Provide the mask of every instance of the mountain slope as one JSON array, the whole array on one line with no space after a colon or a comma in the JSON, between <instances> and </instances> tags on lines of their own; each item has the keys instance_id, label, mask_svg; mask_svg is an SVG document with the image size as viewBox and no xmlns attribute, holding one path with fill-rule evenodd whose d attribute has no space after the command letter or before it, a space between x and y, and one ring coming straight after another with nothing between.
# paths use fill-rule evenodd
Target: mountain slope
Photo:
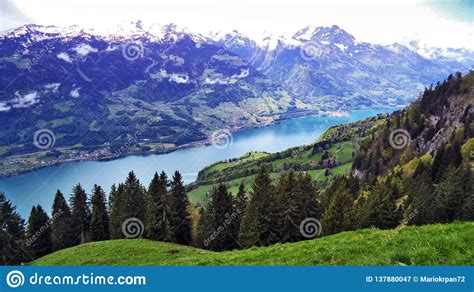
<instances>
[{"instance_id":1,"label":"mountain slope","mask_svg":"<svg viewBox=\"0 0 474 292\"><path fill-rule=\"evenodd\" d=\"M35 132L41 129L48 129L54 134L55 142L48 150L58 149L49 156L16 158L16 161L48 161L60 158L73 159L81 156L77 151L102 150L89 158L109 158L131 153L166 150L191 142L205 140L216 130L265 125L279 119L282 115L304 109L303 105L237 55L220 47L208 43L200 36L170 25L155 28L154 33L139 29L129 35L99 35L73 27L67 30L51 27L28 25L5 33L0 39L0 128L2 135L0 146L0 158L36 152L43 149L32 143ZM81 153L86 156L91 153Z\"/></svg>"},{"instance_id":2,"label":"mountain slope","mask_svg":"<svg viewBox=\"0 0 474 292\"><path fill-rule=\"evenodd\" d=\"M226 182L234 193L241 182L249 187L253 175L261 164L267 165L276 178L282 171L290 169L307 171L316 181L321 181L331 174L352 174L361 178L369 174L373 176L384 175L400 164L404 165L427 153L434 157L443 145L458 143L464 150L464 159L472 161L472 148L474 104L474 72L463 77L451 76L437 87L429 89L416 101L405 109L397 111L389 115L380 115L354 123L330 127L314 144L292 148L275 154L263 153L256 155L251 153L233 160L215 163L201 170L196 181L189 186L189 196L194 203L200 203L206 200L209 191L215 183Z\"/></svg>"},{"instance_id":3,"label":"mountain slope","mask_svg":"<svg viewBox=\"0 0 474 292\"><path fill-rule=\"evenodd\" d=\"M459 50L458 54L467 58L458 57L459 61L450 61L451 59L438 57L426 58L405 46L396 43L389 46L377 45L358 41L349 33L335 25L331 27L307 27L300 30L291 37L267 37L259 44L236 32L230 33L220 38L219 43L243 57L260 71L292 93L322 108L352 109L361 107L383 105L407 105L427 84L435 83L456 70L467 72L474 64L474 59L470 58L471 52Z\"/></svg>"},{"instance_id":4,"label":"mountain slope","mask_svg":"<svg viewBox=\"0 0 474 292\"><path fill-rule=\"evenodd\" d=\"M474 261L474 251L471 242L474 235L474 222L456 222L451 224L441 225L430 225L419 227L404 227L398 230L386 230L368 229L351 232L344 232L339 234L296 243L278 244L268 247L217 253L184 246L139 239L131 240L117 240L89 243L50 254L31 263L33 265L472 265ZM179 250L171 254L170 249Z\"/></svg>"}]
</instances>

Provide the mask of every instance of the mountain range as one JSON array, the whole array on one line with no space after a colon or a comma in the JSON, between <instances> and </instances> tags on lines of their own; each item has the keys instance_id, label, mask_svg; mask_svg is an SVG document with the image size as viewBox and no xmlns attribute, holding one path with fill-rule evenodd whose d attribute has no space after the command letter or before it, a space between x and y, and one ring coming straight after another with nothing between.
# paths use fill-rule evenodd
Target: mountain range
<instances>
[{"instance_id":1,"label":"mountain range","mask_svg":"<svg viewBox=\"0 0 474 292\"><path fill-rule=\"evenodd\" d=\"M0 127L2 134L0 141L0 157L16 157L8 162L8 171L53 161L115 157L124 154L166 150L189 143L208 139L214 131L224 129L232 131L240 128L265 125L289 116L340 110L351 110L369 107L399 107L407 104L430 83L435 83L456 70L468 71L474 63L473 53L467 50L433 51L429 54L415 42L407 46L396 44L385 46L359 42L351 35L337 26L327 27L305 27L290 37L274 37L269 35L259 42L238 32L199 34L172 24L147 26L139 21L115 28L114 33L103 33L74 26L63 28L30 24L0 34ZM54 143L47 149L39 148L31 141L39 129L49 129L54 135ZM27 155L42 152L32 157Z\"/></svg>"},{"instance_id":2,"label":"mountain range","mask_svg":"<svg viewBox=\"0 0 474 292\"><path fill-rule=\"evenodd\" d=\"M383 106L399 106L406 105L428 85L442 80L455 70L466 72L474 65L474 55L472 51L460 49L445 49L421 47L416 41L407 46L396 43L386 46L357 41L353 36L336 25L329 27L306 27L298 31L292 37L266 37L259 43L235 31L221 36L217 39L217 43L242 56L261 72L290 92L308 102L321 108L330 106L340 109L352 109L368 106L372 107Z\"/></svg>"}]
</instances>

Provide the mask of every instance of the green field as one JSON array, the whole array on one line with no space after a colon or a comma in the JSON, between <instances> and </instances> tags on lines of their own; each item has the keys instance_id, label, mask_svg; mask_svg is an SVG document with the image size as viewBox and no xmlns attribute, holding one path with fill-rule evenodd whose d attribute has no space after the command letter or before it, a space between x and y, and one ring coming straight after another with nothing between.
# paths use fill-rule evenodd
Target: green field
<instances>
[{"instance_id":1,"label":"green field","mask_svg":"<svg viewBox=\"0 0 474 292\"><path fill-rule=\"evenodd\" d=\"M398 230L384 230L368 229L350 232L345 232L330 236L295 243L277 244L267 247L218 253L190 247L141 239L121 240L113 240L101 242L89 243L57 252L34 261L31 265L474 265L474 222L456 222L443 225L439 224L416 227L404 227ZM171 254L169 249L178 249L178 253Z\"/></svg>"},{"instance_id":2,"label":"green field","mask_svg":"<svg viewBox=\"0 0 474 292\"><path fill-rule=\"evenodd\" d=\"M206 196L216 183L221 182L225 182L231 192L235 195L238 190L238 186L243 183L247 191L250 189L254 174L249 175L244 170L252 170L255 172L260 164L265 164L269 166L271 171L271 177L276 180L281 172L288 168L289 165L302 169L311 168L307 171L316 181L322 181L326 178L325 173L325 167L329 170L328 175L347 174L352 165L352 154L354 150L354 144L350 142L345 141L343 142L335 143L327 149L328 156L335 161L337 161L337 166L331 167L327 167L319 166L319 169L310 169L320 163L323 155L322 151L314 153L311 145L309 146L297 147L278 153L271 154L263 152L250 152L240 157L227 161L217 162L201 170L196 181L192 186L188 192L188 196L193 204L199 204L206 201Z\"/></svg>"}]
</instances>

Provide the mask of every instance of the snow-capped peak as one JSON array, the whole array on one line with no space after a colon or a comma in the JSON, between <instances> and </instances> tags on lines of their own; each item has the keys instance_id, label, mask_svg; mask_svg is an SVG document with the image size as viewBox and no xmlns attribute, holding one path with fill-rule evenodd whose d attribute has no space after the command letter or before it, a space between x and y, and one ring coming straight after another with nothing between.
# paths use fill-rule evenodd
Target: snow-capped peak
<instances>
[{"instance_id":1,"label":"snow-capped peak","mask_svg":"<svg viewBox=\"0 0 474 292\"><path fill-rule=\"evenodd\" d=\"M263 38L258 44L260 47L264 49L269 51L276 50L278 47L283 46L283 47L290 46L299 46L302 44L299 40L292 38L287 37L282 35L278 36L274 36L271 34L269 34Z\"/></svg>"},{"instance_id":2,"label":"snow-capped peak","mask_svg":"<svg viewBox=\"0 0 474 292\"><path fill-rule=\"evenodd\" d=\"M320 27L308 26L296 32L293 36L294 39L302 41L308 41L312 40L326 45L331 44L338 44L338 47L343 48L354 45L355 39L352 35L348 33L336 25L329 27Z\"/></svg>"}]
</instances>

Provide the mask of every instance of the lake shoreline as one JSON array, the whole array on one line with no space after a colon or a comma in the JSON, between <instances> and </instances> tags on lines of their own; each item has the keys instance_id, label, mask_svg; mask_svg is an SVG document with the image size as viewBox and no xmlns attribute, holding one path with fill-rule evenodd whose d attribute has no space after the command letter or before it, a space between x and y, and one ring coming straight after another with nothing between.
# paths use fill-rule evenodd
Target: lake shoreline
<instances>
[{"instance_id":1,"label":"lake shoreline","mask_svg":"<svg viewBox=\"0 0 474 292\"><path fill-rule=\"evenodd\" d=\"M91 161L104 162L123 159L123 158L136 156L139 157L145 157L153 155L162 155L185 149L197 147L205 147L213 144L210 137L209 139L195 141L180 145L173 146L168 149L164 150L139 151L116 155L85 159L73 159L55 163L35 166L27 169L15 171L8 174L0 174L0 179L4 179L12 177L18 176L46 168L55 166L59 166L71 163L84 162ZM226 129L231 135L247 130L265 128L273 125L277 125L286 121L301 118L312 116L317 117L337 117L332 115L332 112L317 113L311 110L304 110L306 111L301 111L289 113L282 115L277 119L269 123L247 127L243 126L237 127L230 127ZM359 111L372 110L376 110L380 108L365 108L363 109L358 109L346 112L350 115L351 114ZM397 108L393 108L395 111Z\"/></svg>"},{"instance_id":2,"label":"lake shoreline","mask_svg":"<svg viewBox=\"0 0 474 292\"><path fill-rule=\"evenodd\" d=\"M85 159L68 159L60 162L42 165L33 166L26 169L22 169L6 174L0 174L0 179L3 179L13 177L32 172L45 168L72 163L91 161L106 162L132 156L139 156L144 157L154 155L161 155L170 153L184 149L196 147L202 147L212 145L211 137L207 139L190 142L181 145L177 145L165 150L154 150L130 152L123 154L101 157ZM300 111L282 115L277 119L270 123L266 124L247 127L243 126L235 127L230 127L224 130L226 130L233 134L246 130L262 128L277 124L288 120L311 116L318 116L313 112L315 111L308 110L304 111ZM29 153L28 154L34 154L39 152Z\"/></svg>"}]
</instances>

